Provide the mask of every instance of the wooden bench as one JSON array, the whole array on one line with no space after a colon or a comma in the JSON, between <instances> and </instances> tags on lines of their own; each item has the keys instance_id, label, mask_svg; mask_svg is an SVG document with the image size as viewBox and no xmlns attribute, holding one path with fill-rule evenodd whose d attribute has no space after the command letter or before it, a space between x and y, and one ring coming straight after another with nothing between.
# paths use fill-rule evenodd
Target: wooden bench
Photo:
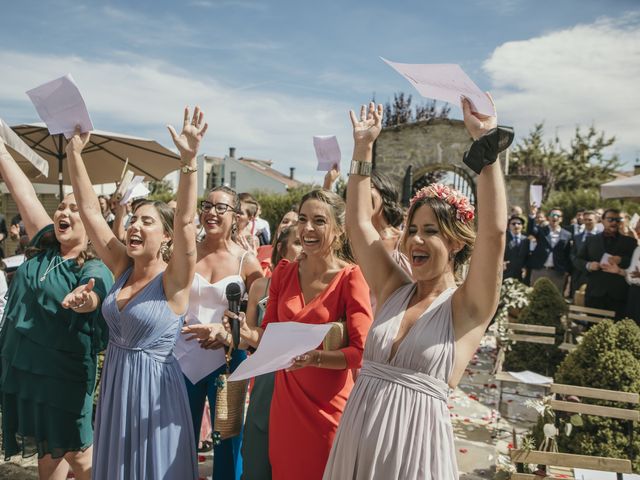
<instances>
[{"instance_id":1,"label":"wooden bench","mask_svg":"<svg viewBox=\"0 0 640 480\"><path fill-rule=\"evenodd\" d=\"M598 457L583 455L532 450L517 450L510 451L510 457L515 464L534 464L558 467L580 468L617 473L617 478L621 480L624 473L632 473L631 460L606 457ZM624 420L628 421L629 431L629 455L632 451L634 423L640 421L640 411L633 408L620 408L580 403L553 399L549 402L553 410L557 412L577 413ZM640 401L640 396L636 393L623 392L560 384L552 384L549 388L554 395L574 395L580 397L638 405ZM551 475L544 477L532 474L516 473L511 475L511 480L540 480L544 478L555 478Z\"/></svg>"},{"instance_id":2,"label":"wooden bench","mask_svg":"<svg viewBox=\"0 0 640 480\"><path fill-rule=\"evenodd\" d=\"M555 338L556 328L551 326L514 323L511 322L506 324L508 330L507 335L508 340L514 342L522 342L551 345L555 344ZM495 379L498 384L499 391L498 412L501 406L503 394L503 383L522 383L520 380L514 377L508 372L502 371L502 360L495 373ZM550 384L535 385L546 390Z\"/></svg>"},{"instance_id":3,"label":"wooden bench","mask_svg":"<svg viewBox=\"0 0 640 480\"><path fill-rule=\"evenodd\" d=\"M596 324L606 319L612 319L616 316L614 311L593 308L574 305L570 305L568 314L563 317L562 321L565 332L563 342L559 347L561 350L572 351L577 345L575 335L575 331L578 327L577 322L586 322L592 324Z\"/></svg>"}]
</instances>

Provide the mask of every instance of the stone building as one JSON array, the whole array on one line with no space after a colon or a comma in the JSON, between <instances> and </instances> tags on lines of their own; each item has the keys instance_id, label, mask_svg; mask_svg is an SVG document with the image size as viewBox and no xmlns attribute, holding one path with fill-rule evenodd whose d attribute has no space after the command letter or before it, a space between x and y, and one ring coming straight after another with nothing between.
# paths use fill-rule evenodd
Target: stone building
<instances>
[{"instance_id":1,"label":"stone building","mask_svg":"<svg viewBox=\"0 0 640 480\"><path fill-rule=\"evenodd\" d=\"M448 172L447 181L470 197L473 203L475 199L475 173L462 162L464 153L470 146L472 141L465 128L462 120L448 119L434 119L384 128L375 144L374 165L377 170L388 175L398 184L403 186L403 190L407 189L407 169L411 167L411 187L415 186L425 175L434 172ZM501 154L500 159L506 174L507 193L509 205L520 205L524 207L529 204L529 186L534 177L508 175L508 151ZM407 198L408 193L402 196Z\"/></svg>"}]
</instances>

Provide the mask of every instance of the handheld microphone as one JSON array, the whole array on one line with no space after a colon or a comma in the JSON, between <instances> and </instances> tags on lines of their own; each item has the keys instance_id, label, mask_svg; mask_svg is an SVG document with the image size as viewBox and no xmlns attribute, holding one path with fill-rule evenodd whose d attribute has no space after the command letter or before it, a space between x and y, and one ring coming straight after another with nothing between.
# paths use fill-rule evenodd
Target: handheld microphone
<instances>
[{"instance_id":1,"label":"handheld microphone","mask_svg":"<svg viewBox=\"0 0 640 480\"><path fill-rule=\"evenodd\" d=\"M241 301L242 294L240 285L234 282L227 285L225 293L228 303L228 310L239 316ZM233 344L232 347L237 349L240 341L240 325L238 319L230 319L230 323L232 332L232 340Z\"/></svg>"}]
</instances>

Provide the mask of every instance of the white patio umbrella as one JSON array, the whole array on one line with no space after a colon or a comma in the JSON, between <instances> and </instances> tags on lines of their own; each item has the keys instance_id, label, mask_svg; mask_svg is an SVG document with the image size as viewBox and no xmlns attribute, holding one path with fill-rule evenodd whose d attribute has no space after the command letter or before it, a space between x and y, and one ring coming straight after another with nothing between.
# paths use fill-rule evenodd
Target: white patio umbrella
<instances>
[{"instance_id":1,"label":"white patio umbrella","mask_svg":"<svg viewBox=\"0 0 640 480\"><path fill-rule=\"evenodd\" d=\"M6 145L8 151L21 169L29 179L34 179L40 176L47 176L49 172L49 165L46 160L37 154L4 122L0 118L0 141Z\"/></svg>"},{"instance_id":2,"label":"white patio umbrella","mask_svg":"<svg viewBox=\"0 0 640 480\"><path fill-rule=\"evenodd\" d=\"M601 185L601 195L603 199L611 198L640 197L640 175L635 175L630 177L618 179Z\"/></svg>"},{"instance_id":3,"label":"white patio umbrella","mask_svg":"<svg viewBox=\"0 0 640 480\"><path fill-rule=\"evenodd\" d=\"M178 155L153 140L116 133L94 130L89 141L82 154L88 173L93 184L119 182L124 164L128 160L128 168L136 174L145 176L145 180L159 180L180 167ZM11 126L13 130L28 145L50 164L49 174L34 181L38 183L59 184L62 197L62 186L71 184L67 167L64 161L66 157L65 149L67 141L62 134L50 135L44 123Z\"/></svg>"}]
</instances>

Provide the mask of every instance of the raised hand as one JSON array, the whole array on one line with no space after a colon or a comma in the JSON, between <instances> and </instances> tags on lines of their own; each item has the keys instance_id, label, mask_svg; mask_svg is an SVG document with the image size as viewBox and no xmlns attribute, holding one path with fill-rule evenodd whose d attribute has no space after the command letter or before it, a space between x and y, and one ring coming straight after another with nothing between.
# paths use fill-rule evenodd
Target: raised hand
<instances>
[{"instance_id":1,"label":"raised hand","mask_svg":"<svg viewBox=\"0 0 640 480\"><path fill-rule=\"evenodd\" d=\"M95 281L92 277L87 284L78 287L68 294L65 297L61 303L62 307L66 309L71 309L78 311L84 307L86 307L91 298L91 294L95 285Z\"/></svg>"},{"instance_id":2,"label":"raised hand","mask_svg":"<svg viewBox=\"0 0 640 480\"><path fill-rule=\"evenodd\" d=\"M184 113L183 126L181 133L178 135L175 129L170 125L166 125L175 145L179 151L182 159L187 160L195 158L198 152L200 144L208 128L208 124L204 122L204 113L196 105L191 121L189 121L189 108L185 107Z\"/></svg>"},{"instance_id":3,"label":"raised hand","mask_svg":"<svg viewBox=\"0 0 640 480\"><path fill-rule=\"evenodd\" d=\"M484 135L491 130L497 127L497 115L495 112L495 105L490 94L486 93L487 96L494 107L494 115L490 116L484 115L477 112L472 112L470 101L464 97L461 100L461 107L463 111L465 127L474 140L476 140Z\"/></svg>"},{"instance_id":4,"label":"raised hand","mask_svg":"<svg viewBox=\"0 0 640 480\"><path fill-rule=\"evenodd\" d=\"M383 108L381 104L376 105L372 102L370 102L368 108L364 105L361 106L360 113L360 119L357 118L353 110L349 112L353 128L353 136L356 144L371 144L375 141L379 134L382 126Z\"/></svg>"},{"instance_id":5,"label":"raised hand","mask_svg":"<svg viewBox=\"0 0 640 480\"><path fill-rule=\"evenodd\" d=\"M338 164L334 164L330 170L326 173L324 178L323 187L326 190L330 190L334 182L339 178L340 174L338 168Z\"/></svg>"},{"instance_id":6,"label":"raised hand","mask_svg":"<svg viewBox=\"0 0 640 480\"><path fill-rule=\"evenodd\" d=\"M83 150L89 141L90 137L90 133L88 132L82 133L80 126L76 126L74 134L67 142L66 151L67 155L76 154L81 154Z\"/></svg>"}]
</instances>

